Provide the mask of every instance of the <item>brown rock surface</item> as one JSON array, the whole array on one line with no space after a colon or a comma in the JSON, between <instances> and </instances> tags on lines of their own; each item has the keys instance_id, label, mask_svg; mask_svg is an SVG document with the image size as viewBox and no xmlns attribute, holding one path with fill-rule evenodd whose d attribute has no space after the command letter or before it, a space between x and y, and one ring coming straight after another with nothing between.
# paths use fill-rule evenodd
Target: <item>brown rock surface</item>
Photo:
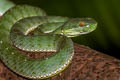
<instances>
[{"instance_id":1,"label":"brown rock surface","mask_svg":"<svg viewBox=\"0 0 120 80\"><path fill-rule=\"evenodd\" d=\"M49 79L46 80L120 80L120 60L119 60L115 58L104 54L94 50L82 45L74 44L75 51L75 55L74 56L71 64L69 65L67 69L66 69L61 73ZM1 60L0 63L0 80L30 80L25 78L24 78L16 74L7 68L7 66L5 66L2 62ZM38 55L37 55L35 56L40 56ZM34 55L33 57L35 57Z\"/></svg>"}]
</instances>

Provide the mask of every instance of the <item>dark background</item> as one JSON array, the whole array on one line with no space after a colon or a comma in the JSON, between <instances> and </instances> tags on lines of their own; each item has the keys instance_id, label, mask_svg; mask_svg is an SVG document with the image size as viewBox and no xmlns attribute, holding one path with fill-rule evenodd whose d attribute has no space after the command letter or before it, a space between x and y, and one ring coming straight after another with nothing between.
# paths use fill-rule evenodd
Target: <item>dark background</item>
<instances>
[{"instance_id":1,"label":"dark background","mask_svg":"<svg viewBox=\"0 0 120 80\"><path fill-rule=\"evenodd\" d=\"M28 4L32 5L37 6L45 10L48 14L49 15L57 15L61 16L76 17L89 17L93 18L98 22L98 26L96 30L93 32L89 34L81 36L74 38L72 38L74 42L84 45L89 46L89 47L99 51L115 57L120 59L119 52L120 54L120 36L119 38L120 32L120 26L119 28L120 22L120 0L10 0L17 4Z\"/></svg>"}]
</instances>

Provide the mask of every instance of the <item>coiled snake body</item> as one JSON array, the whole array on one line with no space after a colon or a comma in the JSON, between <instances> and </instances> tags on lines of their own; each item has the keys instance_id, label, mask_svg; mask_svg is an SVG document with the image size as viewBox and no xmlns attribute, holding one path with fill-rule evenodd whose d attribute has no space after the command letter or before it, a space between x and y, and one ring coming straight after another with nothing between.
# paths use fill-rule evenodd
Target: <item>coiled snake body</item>
<instances>
[{"instance_id":1,"label":"coiled snake body","mask_svg":"<svg viewBox=\"0 0 120 80\"><path fill-rule=\"evenodd\" d=\"M59 73L67 67L71 61L74 54L73 42L72 41L69 37L73 37L88 33L96 29L96 25L97 25L96 21L90 18L72 18L70 19L66 17L54 16L47 16L45 12L41 9L36 7L34 7L27 5L17 5L8 10L2 17L0 20L0 59L12 70L22 76L34 79L44 79L50 77ZM31 52L54 52L56 53L47 58L43 59L32 59L22 54L20 50ZM32 32L32 35L28 34Z\"/></svg>"}]
</instances>

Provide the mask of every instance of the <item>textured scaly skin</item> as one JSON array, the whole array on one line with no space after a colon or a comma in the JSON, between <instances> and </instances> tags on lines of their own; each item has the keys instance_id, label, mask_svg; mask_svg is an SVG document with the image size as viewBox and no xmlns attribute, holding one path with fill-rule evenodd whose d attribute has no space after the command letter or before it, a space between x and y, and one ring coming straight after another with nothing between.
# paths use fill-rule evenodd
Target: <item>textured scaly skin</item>
<instances>
[{"instance_id":1,"label":"textured scaly skin","mask_svg":"<svg viewBox=\"0 0 120 80\"><path fill-rule=\"evenodd\" d=\"M8 0L0 0L0 16L1 16L10 8L14 6L15 6L15 4Z\"/></svg>"},{"instance_id":2,"label":"textured scaly skin","mask_svg":"<svg viewBox=\"0 0 120 80\"><path fill-rule=\"evenodd\" d=\"M66 17L54 16L47 16L45 12L39 8L26 5L18 5L8 10L3 16L0 21L0 59L12 70L20 75L28 78L37 79L44 79L55 75L59 73L65 69L70 63L74 54L73 42L72 41L69 37L73 37L88 33L96 29L97 22L90 18L78 18L70 19ZM56 53L49 57L44 59L32 59L22 54L21 53L17 48L18 48L24 51L35 52L56 52ZM31 35L28 33L32 33L32 35Z\"/></svg>"}]
</instances>

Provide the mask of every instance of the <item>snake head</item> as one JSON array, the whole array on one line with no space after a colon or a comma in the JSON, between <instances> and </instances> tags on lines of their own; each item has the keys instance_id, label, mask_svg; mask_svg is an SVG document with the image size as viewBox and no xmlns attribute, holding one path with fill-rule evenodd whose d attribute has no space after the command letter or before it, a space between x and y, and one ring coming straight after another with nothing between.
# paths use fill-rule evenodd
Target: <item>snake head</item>
<instances>
[{"instance_id":1,"label":"snake head","mask_svg":"<svg viewBox=\"0 0 120 80\"><path fill-rule=\"evenodd\" d=\"M75 37L80 35L89 33L95 30L97 25L97 22L91 18L76 18L72 19L68 21L63 25L62 30L63 34L68 37Z\"/></svg>"}]
</instances>

